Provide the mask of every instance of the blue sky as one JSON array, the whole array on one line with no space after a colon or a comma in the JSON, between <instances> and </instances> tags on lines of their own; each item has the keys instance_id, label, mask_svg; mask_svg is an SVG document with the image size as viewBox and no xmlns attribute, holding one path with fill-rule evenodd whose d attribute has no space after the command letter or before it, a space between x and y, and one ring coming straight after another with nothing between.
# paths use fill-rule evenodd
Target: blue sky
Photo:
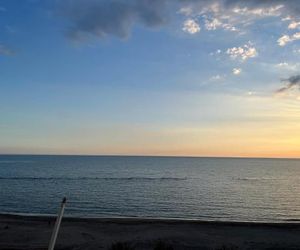
<instances>
[{"instance_id":1,"label":"blue sky","mask_svg":"<svg viewBox=\"0 0 300 250\"><path fill-rule=\"evenodd\" d=\"M45 1L33 0L1 0L0 8L0 153L110 154L184 155L235 156L299 156L300 136L298 129L299 84L300 26L298 1L221 1L180 1L118 0L114 1L90 0Z\"/></svg>"}]
</instances>

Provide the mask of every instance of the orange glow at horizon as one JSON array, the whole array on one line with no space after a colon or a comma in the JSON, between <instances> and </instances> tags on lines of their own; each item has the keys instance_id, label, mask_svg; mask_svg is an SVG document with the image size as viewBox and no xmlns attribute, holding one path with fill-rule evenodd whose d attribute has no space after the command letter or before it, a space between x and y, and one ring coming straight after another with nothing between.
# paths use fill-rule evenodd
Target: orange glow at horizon
<instances>
[{"instance_id":1,"label":"orange glow at horizon","mask_svg":"<svg viewBox=\"0 0 300 250\"><path fill-rule=\"evenodd\" d=\"M0 153L56 154L97 155L142 155L173 156L226 157L243 157L296 158L300 157L300 109L298 109L298 102L270 97L251 97L231 96L218 105L229 112L221 115L211 112L214 119L194 122L172 122L164 124L156 123L134 124L122 123L102 124L95 122L84 123L80 126L68 127L57 132L44 140L42 136L32 136L30 146L27 140L18 140L18 147L12 144L0 149ZM190 113L193 120L197 115L197 109L201 104L197 104L198 96L192 98L188 96L189 101L192 100L189 107L181 107L183 115ZM219 107L215 105L215 110Z\"/></svg>"}]
</instances>

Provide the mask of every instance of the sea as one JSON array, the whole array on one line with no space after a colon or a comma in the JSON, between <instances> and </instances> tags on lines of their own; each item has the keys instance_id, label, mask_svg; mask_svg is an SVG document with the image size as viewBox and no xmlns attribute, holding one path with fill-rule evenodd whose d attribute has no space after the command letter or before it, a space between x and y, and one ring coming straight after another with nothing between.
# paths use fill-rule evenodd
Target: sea
<instances>
[{"instance_id":1,"label":"sea","mask_svg":"<svg viewBox=\"0 0 300 250\"><path fill-rule=\"evenodd\" d=\"M38 155L0 155L0 213L47 215L55 215L58 211L62 198L67 197L65 216L84 217L127 217L150 218L169 218L212 221L242 221L265 222L300 222L300 160L296 159L219 158L183 157L148 157L126 156L60 156Z\"/></svg>"}]
</instances>

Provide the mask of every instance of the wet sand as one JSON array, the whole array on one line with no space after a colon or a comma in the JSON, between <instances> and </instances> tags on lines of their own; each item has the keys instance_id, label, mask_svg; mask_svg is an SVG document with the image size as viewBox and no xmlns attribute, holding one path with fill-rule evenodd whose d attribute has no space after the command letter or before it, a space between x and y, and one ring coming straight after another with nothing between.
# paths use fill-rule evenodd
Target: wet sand
<instances>
[{"instance_id":1,"label":"wet sand","mask_svg":"<svg viewBox=\"0 0 300 250\"><path fill-rule=\"evenodd\" d=\"M81 250L108 249L112 243L119 242L126 242L136 249L152 249L157 241L161 240L172 246L175 249L288 249L300 249L300 223L247 223L190 221L184 220L146 219L132 219L126 218L102 219L63 218L60 231L58 237L56 249ZM0 249L20 249L24 250L35 249L47 249L47 248L54 224L55 218L51 217L33 216L0 215Z\"/></svg>"}]
</instances>

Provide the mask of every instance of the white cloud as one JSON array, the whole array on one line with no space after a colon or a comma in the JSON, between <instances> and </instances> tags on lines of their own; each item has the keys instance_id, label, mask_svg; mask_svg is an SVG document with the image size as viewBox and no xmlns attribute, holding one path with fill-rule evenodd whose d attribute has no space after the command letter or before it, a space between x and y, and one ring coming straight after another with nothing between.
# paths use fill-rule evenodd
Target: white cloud
<instances>
[{"instance_id":1,"label":"white cloud","mask_svg":"<svg viewBox=\"0 0 300 250\"><path fill-rule=\"evenodd\" d=\"M246 7L242 8L238 7L233 8L233 12L244 16L252 16L261 17L280 16L281 14L281 9L285 6L283 5L279 5L275 6L267 7L255 8L251 8L251 9Z\"/></svg>"},{"instance_id":2,"label":"white cloud","mask_svg":"<svg viewBox=\"0 0 300 250\"><path fill-rule=\"evenodd\" d=\"M206 19L205 22L205 26L207 30L215 30L223 25L221 21L219 19L215 18L214 18L211 20Z\"/></svg>"},{"instance_id":3,"label":"white cloud","mask_svg":"<svg viewBox=\"0 0 300 250\"><path fill-rule=\"evenodd\" d=\"M220 0L214 1L192 1L183 8L181 8L180 13L189 17L200 17L204 19L205 27L208 30L224 29L225 30L238 32L245 35L246 27L254 23L259 19L271 17L279 17L283 15L285 6L282 4L278 4L274 3L269 5L259 5L259 7L255 7L252 3L247 8L242 0L240 5L239 3L230 5L225 4Z\"/></svg>"},{"instance_id":4,"label":"white cloud","mask_svg":"<svg viewBox=\"0 0 300 250\"><path fill-rule=\"evenodd\" d=\"M212 76L210 79L210 81L218 81L224 78L222 76L218 74L219 75Z\"/></svg>"},{"instance_id":5,"label":"white cloud","mask_svg":"<svg viewBox=\"0 0 300 250\"><path fill-rule=\"evenodd\" d=\"M225 30L234 31L238 31L238 29L230 24L228 23L223 23L220 19L216 18L209 18L205 16L204 15L205 28L210 31L212 30L216 30L220 28L224 29Z\"/></svg>"},{"instance_id":6,"label":"white cloud","mask_svg":"<svg viewBox=\"0 0 300 250\"><path fill-rule=\"evenodd\" d=\"M291 21L292 20L291 16L287 16L281 19L283 21Z\"/></svg>"},{"instance_id":7,"label":"white cloud","mask_svg":"<svg viewBox=\"0 0 300 250\"><path fill-rule=\"evenodd\" d=\"M256 57L258 54L258 53L255 47L253 47L250 43L240 47L235 47L227 49L226 53L233 59L241 59L242 61L246 61L247 59Z\"/></svg>"},{"instance_id":8,"label":"white cloud","mask_svg":"<svg viewBox=\"0 0 300 250\"><path fill-rule=\"evenodd\" d=\"M241 68L234 68L232 71L232 72L234 75L238 75L241 74L242 70Z\"/></svg>"},{"instance_id":9,"label":"white cloud","mask_svg":"<svg viewBox=\"0 0 300 250\"><path fill-rule=\"evenodd\" d=\"M300 26L300 22L293 21L289 24L288 29L295 29L299 27Z\"/></svg>"},{"instance_id":10,"label":"white cloud","mask_svg":"<svg viewBox=\"0 0 300 250\"><path fill-rule=\"evenodd\" d=\"M300 32L298 32L290 36L288 35L284 35L277 40L279 46L284 46L289 43L297 40L300 40Z\"/></svg>"},{"instance_id":11,"label":"white cloud","mask_svg":"<svg viewBox=\"0 0 300 250\"><path fill-rule=\"evenodd\" d=\"M289 41L290 43L291 39L289 35L284 35L277 40L277 41L280 46L285 46Z\"/></svg>"},{"instance_id":12,"label":"white cloud","mask_svg":"<svg viewBox=\"0 0 300 250\"><path fill-rule=\"evenodd\" d=\"M199 32L200 32L201 28L197 22L195 20L191 19L188 19L184 22L182 30L185 32L189 33L190 34L195 34Z\"/></svg>"},{"instance_id":13,"label":"white cloud","mask_svg":"<svg viewBox=\"0 0 300 250\"><path fill-rule=\"evenodd\" d=\"M283 70L292 71L298 71L300 68L300 63L294 63L282 62L275 65L275 66L278 70L278 68Z\"/></svg>"},{"instance_id":14,"label":"white cloud","mask_svg":"<svg viewBox=\"0 0 300 250\"><path fill-rule=\"evenodd\" d=\"M275 65L275 66L280 68L289 66L290 65L286 62L281 62L283 63L279 63Z\"/></svg>"}]
</instances>

